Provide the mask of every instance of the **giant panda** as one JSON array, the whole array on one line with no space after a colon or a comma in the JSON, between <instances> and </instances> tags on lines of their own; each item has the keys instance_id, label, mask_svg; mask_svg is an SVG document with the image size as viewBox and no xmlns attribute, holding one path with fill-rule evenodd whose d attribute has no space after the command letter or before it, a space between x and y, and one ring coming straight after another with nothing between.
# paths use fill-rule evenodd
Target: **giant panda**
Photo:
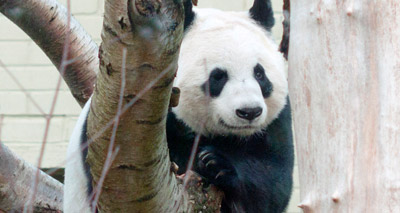
<instances>
[{"instance_id":1,"label":"giant panda","mask_svg":"<svg viewBox=\"0 0 400 213\"><path fill-rule=\"evenodd\" d=\"M200 175L207 184L212 184L225 193L221 209L222 212L247 212L251 213L266 212L283 212L288 204L291 195L294 158L291 123L291 118L287 80L283 56L279 51L271 36L271 28L275 24L270 0L256 0L249 12L226 12L214 9L193 9L192 0L184 0L185 11L184 38L181 46L176 77L173 85L181 90L179 105L171 108L167 118L167 139L171 158L179 167L178 173L182 174L186 171L195 137L199 136L199 143L192 169ZM82 144L86 142L86 121L90 103L90 99L82 111L70 141L67 157L76 156L67 162L65 174L64 212L90 212L91 177L88 166L85 162L87 149L82 149Z\"/></svg>"}]
</instances>

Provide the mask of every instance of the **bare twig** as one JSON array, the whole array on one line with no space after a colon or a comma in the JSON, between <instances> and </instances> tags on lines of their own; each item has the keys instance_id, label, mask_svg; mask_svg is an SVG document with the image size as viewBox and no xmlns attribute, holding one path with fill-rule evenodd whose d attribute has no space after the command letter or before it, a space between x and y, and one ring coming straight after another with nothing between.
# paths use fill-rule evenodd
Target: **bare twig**
<instances>
[{"instance_id":1,"label":"bare twig","mask_svg":"<svg viewBox=\"0 0 400 213\"><path fill-rule=\"evenodd\" d=\"M192 148L188 162L184 177L183 178L183 189L187 190L189 185L195 180L197 176L198 175L193 173L192 170L194 164L195 158L197 154L200 141L201 138L201 134L197 133L195 139L194 139ZM210 95L209 87L207 85L206 88L205 93L208 98L207 101L206 111L209 111ZM202 129L206 128L205 127L205 122L206 124L208 118L206 116L202 122ZM203 62L205 70L204 71L207 75L207 62L205 59ZM179 199L183 199L183 190L180 195L179 194ZM174 211L177 211L177 205L175 209L174 207ZM201 178L198 178L199 183L201 180ZM193 189L192 192L188 192L193 194ZM216 201L216 203L220 202L221 201Z\"/></svg>"},{"instance_id":2,"label":"bare twig","mask_svg":"<svg viewBox=\"0 0 400 213\"><path fill-rule=\"evenodd\" d=\"M3 126L4 116L2 113L0 116L0 144L2 141L2 130Z\"/></svg>"},{"instance_id":3,"label":"bare twig","mask_svg":"<svg viewBox=\"0 0 400 213\"><path fill-rule=\"evenodd\" d=\"M108 154L106 161L104 164L103 170L101 176L97 185L95 189L92 194L93 198L92 206L93 206L92 212L95 213L97 212L97 204L102 191L102 187L107 174L107 173L111 167L111 165L117 155L119 151L119 147L116 147L115 150L113 150L109 153Z\"/></svg>"},{"instance_id":4,"label":"bare twig","mask_svg":"<svg viewBox=\"0 0 400 213\"><path fill-rule=\"evenodd\" d=\"M180 190L175 177L171 172L165 133L165 123L176 66L177 58L182 37L183 27L183 9L181 1L163 0L141 0L118 3L114 1L106 1L102 48L100 52L101 65L96 87L96 91L93 95L91 108L88 119L88 137L92 138L113 116L118 107L120 90L121 68L121 49L127 48L127 58L133 58L126 63L126 86L124 96L124 102L130 102L135 98L135 106L124 105L129 110L121 117L115 141L115 145L120 147L120 151L111 165L103 184L103 191L99 198L98 207L99 211L143 211L170 212ZM112 131L106 131L104 135L90 144L87 160L91 168L94 183L98 183L103 169ZM185 209L190 204L183 202L180 209ZM131 31L133 33L124 38L119 36ZM109 43L115 37L119 38L118 42ZM116 183L122 176L125 181ZM158 80L153 86L149 83Z\"/></svg>"},{"instance_id":5,"label":"bare twig","mask_svg":"<svg viewBox=\"0 0 400 213\"><path fill-rule=\"evenodd\" d=\"M40 112L44 117L45 113L43 110L33 98L30 94L23 86L10 70L6 67L4 63L0 60L0 68L1 66L12 79L17 85L19 88L32 103L39 112Z\"/></svg>"},{"instance_id":6,"label":"bare twig","mask_svg":"<svg viewBox=\"0 0 400 213\"><path fill-rule=\"evenodd\" d=\"M115 117L114 127L113 128L111 137L108 150L107 153L107 157L103 167L103 170L95 191L95 198L94 198L92 206L96 208L101 191L102 185L113 160L115 159L115 157L118 152L116 149L114 152L114 146L118 127L120 119L122 114L122 110L123 100L126 83L126 63L127 49L123 48L122 58L121 75L121 86L118 105L118 110Z\"/></svg>"},{"instance_id":7,"label":"bare twig","mask_svg":"<svg viewBox=\"0 0 400 213\"><path fill-rule=\"evenodd\" d=\"M70 0L68 0L67 3L67 32L65 36L65 41L60 68L59 69L61 75L58 80L55 91L49 114L45 117L46 121L46 123L44 135L43 140L40 151L37 167L40 168L42 163L43 158L46 145L49 132L50 124L56 105L58 98L59 91L61 84L62 79L61 77L65 72L68 65L66 63L69 52L70 42L70 30L69 32L70 27L71 17ZM31 200L33 201L36 195L39 178L39 170L37 170L34 181L32 193L32 198ZM32 210L30 204L27 211L29 212Z\"/></svg>"}]
</instances>

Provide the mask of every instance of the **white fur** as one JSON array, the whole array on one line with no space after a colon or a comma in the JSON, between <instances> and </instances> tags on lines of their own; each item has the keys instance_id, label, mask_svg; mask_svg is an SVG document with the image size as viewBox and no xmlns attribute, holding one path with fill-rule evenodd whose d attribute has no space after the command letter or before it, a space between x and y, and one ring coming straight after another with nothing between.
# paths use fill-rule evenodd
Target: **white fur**
<instances>
[{"instance_id":1,"label":"white fur","mask_svg":"<svg viewBox=\"0 0 400 213\"><path fill-rule=\"evenodd\" d=\"M64 213L82 213L91 212L89 203L89 199L87 195L87 186L88 180L86 176L85 177L84 167L82 159L81 138L82 130L85 120L87 119L87 115L89 111L91 99L89 99L82 111L80 115L71 137L69 143L67 154L67 159L65 171L64 196Z\"/></svg>"},{"instance_id":2,"label":"white fur","mask_svg":"<svg viewBox=\"0 0 400 213\"><path fill-rule=\"evenodd\" d=\"M179 67L174 86L181 88L180 104L172 111L189 126L197 132L204 134L225 134L232 133L240 135L249 135L262 130L276 118L285 105L288 92L286 75L283 56L278 50L277 46L272 40L269 33L251 19L248 12L228 12L212 9L197 9L195 21L185 36L181 48L179 62ZM227 70L229 79L218 98L206 97L200 86L208 80L210 72L217 67ZM253 76L253 70L257 63L261 64L265 69L267 77L273 85L273 92L269 98L264 99L260 88L256 80ZM246 107L258 107L263 109L261 116L251 122L247 121L236 116L235 110ZM229 129L219 123L220 119L224 120L228 125L238 127L254 127L243 129Z\"/></svg>"}]
</instances>

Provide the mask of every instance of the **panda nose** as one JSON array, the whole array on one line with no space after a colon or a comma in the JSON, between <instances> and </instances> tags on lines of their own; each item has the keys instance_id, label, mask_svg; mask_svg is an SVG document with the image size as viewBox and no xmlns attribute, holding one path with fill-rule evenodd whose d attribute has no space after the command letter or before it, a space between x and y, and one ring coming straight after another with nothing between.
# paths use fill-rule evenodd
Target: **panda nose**
<instances>
[{"instance_id":1,"label":"panda nose","mask_svg":"<svg viewBox=\"0 0 400 213\"><path fill-rule=\"evenodd\" d=\"M260 107L257 107L253 108L247 108L237 109L236 111L236 115L241 118L244 119L251 121L258 117L262 114L262 108Z\"/></svg>"}]
</instances>

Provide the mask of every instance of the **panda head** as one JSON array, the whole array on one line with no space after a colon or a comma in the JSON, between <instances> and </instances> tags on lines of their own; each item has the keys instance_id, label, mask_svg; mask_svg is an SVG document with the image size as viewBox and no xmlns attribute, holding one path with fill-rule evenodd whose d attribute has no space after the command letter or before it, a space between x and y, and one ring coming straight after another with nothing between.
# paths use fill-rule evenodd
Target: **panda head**
<instances>
[{"instance_id":1,"label":"panda head","mask_svg":"<svg viewBox=\"0 0 400 213\"><path fill-rule=\"evenodd\" d=\"M203 9L191 10L191 4L185 3L186 17L186 31L180 52L177 75L173 85L181 89L180 105L172 109L179 119L183 121L196 132L207 135L226 135L230 134L244 136L254 134L263 130L275 119L286 104L288 89L283 57L270 36L270 30L274 23L272 11L268 0L256 1L250 12L227 12L211 9Z\"/></svg>"}]
</instances>

